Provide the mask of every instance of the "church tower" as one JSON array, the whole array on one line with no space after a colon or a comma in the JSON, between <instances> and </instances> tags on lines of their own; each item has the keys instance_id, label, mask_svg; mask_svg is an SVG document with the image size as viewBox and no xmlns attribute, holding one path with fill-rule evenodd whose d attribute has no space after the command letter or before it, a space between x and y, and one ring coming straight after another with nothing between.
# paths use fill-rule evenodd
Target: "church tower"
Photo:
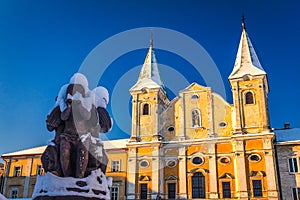
<instances>
[{"instance_id":1,"label":"church tower","mask_svg":"<svg viewBox=\"0 0 300 200\"><path fill-rule=\"evenodd\" d=\"M161 123L160 116L162 112L167 106L169 102L160 74L158 64L156 60L155 53L153 47L153 42L151 38L150 42L150 46L143 65L141 69L140 74L136 83L130 90L132 98L132 125L131 140L138 141L150 141L161 140L162 136L161 131Z\"/></svg>"},{"instance_id":2,"label":"church tower","mask_svg":"<svg viewBox=\"0 0 300 200\"><path fill-rule=\"evenodd\" d=\"M160 74L153 47L153 43L151 38L150 42L150 46L136 83L130 90L132 98L132 127L130 140L127 145L128 149L128 154L127 189L128 199L154 199L163 194L164 185L163 170L163 154L162 147L163 133L162 135L163 120L161 116L164 110L166 109L170 102L167 96Z\"/></svg>"},{"instance_id":3,"label":"church tower","mask_svg":"<svg viewBox=\"0 0 300 200\"><path fill-rule=\"evenodd\" d=\"M268 83L267 79L267 75L262 66L259 60L248 35L246 31L244 20L243 19L242 26L242 32L237 54L233 70L229 77L233 95L233 123L234 121L233 128L235 133L259 133L265 130L269 130L269 123L268 100L267 95L269 91Z\"/></svg>"}]
</instances>

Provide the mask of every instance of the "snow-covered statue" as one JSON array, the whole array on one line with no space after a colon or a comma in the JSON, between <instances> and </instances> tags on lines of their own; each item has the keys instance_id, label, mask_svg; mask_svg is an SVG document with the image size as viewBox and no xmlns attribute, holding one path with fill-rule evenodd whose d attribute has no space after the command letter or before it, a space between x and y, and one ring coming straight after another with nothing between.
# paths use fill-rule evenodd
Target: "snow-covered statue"
<instances>
[{"instance_id":1,"label":"snow-covered statue","mask_svg":"<svg viewBox=\"0 0 300 200\"><path fill-rule=\"evenodd\" d=\"M108 187L111 181L106 179L105 174L106 168L108 161L107 155L103 147L103 143L99 138L99 133L106 133L112 128L112 121L106 109L109 99L109 95L107 89L101 86L90 91L88 87L88 82L84 74L76 73L70 80L69 84L62 86L56 99L55 106L47 117L46 122L47 129L50 131L55 131L55 137L42 155L42 163L48 177L49 178L39 177L33 196L36 200L43 199L42 195L52 196L50 190L55 194L56 198L63 191L62 188L55 189L53 185L45 188L45 183L52 179L63 177L70 177L75 178L75 184L64 189L72 194L78 191L81 197L83 189L87 193L91 193L87 197L94 197L98 195L100 199L109 199L109 192ZM96 188L87 190L88 182L94 186L96 184L84 179L90 179L104 188L99 190L100 186ZM39 185L44 189L40 190ZM65 195L63 199L67 199ZM95 180L91 179L94 176Z\"/></svg>"}]
</instances>

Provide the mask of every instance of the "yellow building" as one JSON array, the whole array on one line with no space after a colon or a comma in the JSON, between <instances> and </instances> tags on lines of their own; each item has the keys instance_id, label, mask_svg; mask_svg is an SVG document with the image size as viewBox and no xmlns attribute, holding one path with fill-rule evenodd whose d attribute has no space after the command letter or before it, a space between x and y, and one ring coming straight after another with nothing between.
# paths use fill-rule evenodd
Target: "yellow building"
<instances>
[{"instance_id":1,"label":"yellow building","mask_svg":"<svg viewBox=\"0 0 300 200\"><path fill-rule=\"evenodd\" d=\"M151 41L147 55L136 84L129 90L132 96L132 125L131 136L129 140L116 140L105 142L105 147L108 152L109 162L107 175L113 177L112 199L164 199L264 199L275 200L279 199L279 191L277 175L275 152L275 134L270 128L267 97L269 90L267 76L260 63L243 24L241 37L233 70L229 76L233 97L233 104L228 103L219 95L214 93L212 88L206 87L193 83L181 91L175 99L169 99L159 73L159 69ZM27 150L31 152L37 149L38 153L32 154L21 152L3 155L2 157L6 162L6 177L4 185L4 195L12 197L30 197L35 182L36 174L43 173L39 157L42 152L42 148Z\"/></svg>"},{"instance_id":2,"label":"yellow building","mask_svg":"<svg viewBox=\"0 0 300 200\"><path fill-rule=\"evenodd\" d=\"M42 154L46 148L46 146L41 146L43 147L38 147L15 152L2 155L2 158L5 162L5 169L6 173L3 187L2 192L6 197L11 198L30 198L32 194L35 184L37 175L43 175L44 173L40 159ZM126 182L127 160L127 150L126 143L129 141L126 139L117 140L104 141L104 147L108 154L109 160L106 175L113 178L113 183L111 191L113 192L113 195L123 199L125 195Z\"/></svg>"}]
</instances>

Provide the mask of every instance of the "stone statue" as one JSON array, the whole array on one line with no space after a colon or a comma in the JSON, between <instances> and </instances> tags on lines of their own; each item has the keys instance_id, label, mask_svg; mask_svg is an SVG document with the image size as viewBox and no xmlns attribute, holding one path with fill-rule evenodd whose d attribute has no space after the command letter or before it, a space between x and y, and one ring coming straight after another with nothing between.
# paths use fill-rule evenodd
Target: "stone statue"
<instances>
[{"instance_id":1,"label":"stone statue","mask_svg":"<svg viewBox=\"0 0 300 200\"><path fill-rule=\"evenodd\" d=\"M50 172L58 176L81 178L88 176L93 170L100 168L103 173L105 173L108 160L106 153L103 147L103 143L99 138L99 133L106 133L111 129L112 125L111 119L106 109L106 106L108 102L108 93L106 89L102 87L96 87L93 91L89 91L87 85L87 81L83 75L77 73L77 77L72 76L70 83L63 86L58 95L55 106L46 119L47 130L56 132L55 137L51 144L46 149L42 156L42 163L46 172ZM82 80L76 82L78 78Z\"/></svg>"}]
</instances>

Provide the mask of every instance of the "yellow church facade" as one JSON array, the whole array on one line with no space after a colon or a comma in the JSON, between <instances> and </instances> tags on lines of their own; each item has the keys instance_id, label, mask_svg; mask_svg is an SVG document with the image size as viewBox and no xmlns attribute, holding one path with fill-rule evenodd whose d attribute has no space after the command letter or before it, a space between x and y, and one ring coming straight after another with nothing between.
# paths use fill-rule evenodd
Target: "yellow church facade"
<instances>
[{"instance_id":1,"label":"yellow church facade","mask_svg":"<svg viewBox=\"0 0 300 200\"><path fill-rule=\"evenodd\" d=\"M113 184L111 195L113 200L124 199L253 199L275 200L280 199L280 180L275 147L275 133L270 127L268 107L268 95L269 89L267 75L260 63L245 28L243 23L241 37L232 73L228 77L231 87L233 99L233 104L227 102L211 88L194 83L181 90L176 98L169 99L159 73L159 67L156 59L152 40L137 82L129 91L132 97L132 124L131 135L129 139L108 141L103 142L108 153L109 161L107 176L113 177ZM15 193L19 197L30 197L35 181L35 176L42 170L40 159L42 149L30 150L32 154L21 152L1 155L6 162L6 177L4 181L3 194L8 197L14 197Z\"/></svg>"}]
</instances>

